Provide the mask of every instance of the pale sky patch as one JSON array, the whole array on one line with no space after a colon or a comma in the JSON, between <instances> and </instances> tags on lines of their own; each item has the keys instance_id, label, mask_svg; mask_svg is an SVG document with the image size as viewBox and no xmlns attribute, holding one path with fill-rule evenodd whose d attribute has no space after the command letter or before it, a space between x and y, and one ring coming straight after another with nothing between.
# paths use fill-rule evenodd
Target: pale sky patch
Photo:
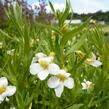
<instances>
[{"instance_id":1,"label":"pale sky patch","mask_svg":"<svg viewBox=\"0 0 109 109\"><path fill-rule=\"evenodd\" d=\"M71 1L71 5L74 12L81 13L93 13L100 10L105 11L109 11L109 0L69 0ZM57 9L58 9L62 11L65 7L65 1L67 0L51 0L51 1L53 4L56 10ZM39 4L36 2L39 0L28 0L29 4L30 4L34 7L33 5L35 4ZM47 7L47 12L51 11L50 10L50 8L48 5Z\"/></svg>"},{"instance_id":2,"label":"pale sky patch","mask_svg":"<svg viewBox=\"0 0 109 109\"><path fill-rule=\"evenodd\" d=\"M56 3L53 5L55 10L58 10L63 11L64 7L65 9L65 4L64 3L58 4L60 3ZM47 12L51 12L50 6L49 5L46 7L47 11Z\"/></svg>"}]
</instances>

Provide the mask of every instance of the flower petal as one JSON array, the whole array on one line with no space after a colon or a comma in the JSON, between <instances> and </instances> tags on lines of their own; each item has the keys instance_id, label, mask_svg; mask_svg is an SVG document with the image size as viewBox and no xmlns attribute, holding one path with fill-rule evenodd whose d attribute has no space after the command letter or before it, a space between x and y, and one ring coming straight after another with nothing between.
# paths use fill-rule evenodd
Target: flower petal
<instances>
[{"instance_id":1,"label":"flower petal","mask_svg":"<svg viewBox=\"0 0 109 109\"><path fill-rule=\"evenodd\" d=\"M74 86L74 82L73 78L70 77L64 81L64 86L65 86L70 89L72 89Z\"/></svg>"},{"instance_id":2,"label":"flower petal","mask_svg":"<svg viewBox=\"0 0 109 109\"><path fill-rule=\"evenodd\" d=\"M56 88L59 84L59 79L55 76L51 76L53 77L50 77L47 83L49 88Z\"/></svg>"},{"instance_id":3,"label":"flower petal","mask_svg":"<svg viewBox=\"0 0 109 109\"><path fill-rule=\"evenodd\" d=\"M87 89L87 87L86 83L82 82L84 83L81 83L83 91L85 89Z\"/></svg>"},{"instance_id":4,"label":"flower petal","mask_svg":"<svg viewBox=\"0 0 109 109\"><path fill-rule=\"evenodd\" d=\"M53 61L53 58L49 56L47 57L45 57L39 58L38 62L40 63L41 62L45 62L49 64Z\"/></svg>"},{"instance_id":5,"label":"flower petal","mask_svg":"<svg viewBox=\"0 0 109 109\"><path fill-rule=\"evenodd\" d=\"M96 56L92 51L92 56L91 60L96 60Z\"/></svg>"},{"instance_id":6,"label":"flower petal","mask_svg":"<svg viewBox=\"0 0 109 109\"><path fill-rule=\"evenodd\" d=\"M98 67L102 65L102 63L101 62L97 60L94 60L89 64L95 67Z\"/></svg>"},{"instance_id":7,"label":"flower petal","mask_svg":"<svg viewBox=\"0 0 109 109\"><path fill-rule=\"evenodd\" d=\"M39 58L42 58L47 56L47 55L41 52L38 53L37 54L36 52L35 57L34 56L31 63L37 63Z\"/></svg>"},{"instance_id":8,"label":"flower petal","mask_svg":"<svg viewBox=\"0 0 109 109\"><path fill-rule=\"evenodd\" d=\"M11 107L9 108L11 109L17 109L13 106Z\"/></svg>"},{"instance_id":9,"label":"flower petal","mask_svg":"<svg viewBox=\"0 0 109 109\"><path fill-rule=\"evenodd\" d=\"M38 59L44 57L48 56L47 55L41 52L37 53L36 52L35 57Z\"/></svg>"},{"instance_id":10,"label":"flower petal","mask_svg":"<svg viewBox=\"0 0 109 109\"><path fill-rule=\"evenodd\" d=\"M1 95L5 97L7 96L11 96L15 94L14 93L16 92L16 87L14 86L7 86L6 91Z\"/></svg>"},{"instance_id":11,"label":"flower petal","mask_svg":"<svg viewBox=\"0 0 109 109\"><path fill-rule=\"evenodd\" d=\"M1 77L0 80L0 86L7 86L8 85L8 81L6 77Z\"/></svg>"},{"instance_id":12,"label":"flower petal","mask_svg":"<svg viewBox=\"0 0 109 109\"><path fill-rule=\"evenodd\" d=\"M6 102L9 102L9 98L7 96L5 99Z\"/></svg>"},{"instance_id":13,"label":"flower petal","mask_svg":"<svg viewBox=\"0 0 109 109\"><path fill-rule=\"evenodd\" d=\"M64 77L68 77L67 78L72 74L68 73L63 74L66 76Z\"/></svg>"},{"instance_id":14,"label":"flower petal","mask_svg":"<svg viewBox=\"0 0 109 109\"><path fill-rule=\"evenodd\" d=\"M61 97L62 93L64 89L64 85L62 84L59 85L59 86L55 88L55 93L57 97Z\"/></svg>"},{"instance_id":15,"label":"flower petal","mask_svg":"<svg viewBox=\"0 0 109 109\"><path fill-rule=\"evenodd\" d=\"M15 49L10 49L12 50L7 50L7 54L11 56L13 56L15 52Z\"/></svg>"},{"instance_id":16,"label":"flower petal","mask_svg":"<svg viewBox=\"0 0 109 109\"><path fill-rule=\"evenodd\" d=\"M6 97L4 97L0 95L0 105L2 103L5 98Z\"/></svg>"},{"instance_id":17,"label":"flower petal","mask_svg":"<svg viewBox=\"0 0 109 109\"><path fill-rule=\"evenodd\" d=\"M44 70L40 72L37 74L37 75L40 80L45 80L47 77L49 73L48 70Z\"/></svg>"},{"instance_id":18,"label":"flower petal","mask_svg":"<svg viewBox=\"0 0 109 109\"><path fill-rule=\"evenodd\" d=\"M48 69L49 69L50 74L57 75L58 74L60 69L58 65L56 64L50 64Z\"/></svg>"},{"instance_id":19,"label":"flower petal","mask_svg":"<svg viewBox=\"0 0 109 109\"><path fill-rule=\"evenodd\" d=\"M59 72L59 74L63 75L67 78L72 74L68 73L63 69L62 68Z\"/></svg>"},{"instance_id":20,"label":"flower petal","mask_svg":"<svg viewBox=\"0 0 109 109\"><path fill-rule=\"evenodd\" d=\"M92 84L92 82L88 81L86 81L87 87L89 88Z\"/></svg>"},{"instance_id":21,"label":"flower petal","mask_svg":"<svg viewBox=\"0 0 109 109\"><path fill-rule=\"evenodd\" d=\"M43 69L41 67L38 63L34 63L30 65L30 72L32 75L36 75L37 74Z\"/></svg>"}]
</instances>

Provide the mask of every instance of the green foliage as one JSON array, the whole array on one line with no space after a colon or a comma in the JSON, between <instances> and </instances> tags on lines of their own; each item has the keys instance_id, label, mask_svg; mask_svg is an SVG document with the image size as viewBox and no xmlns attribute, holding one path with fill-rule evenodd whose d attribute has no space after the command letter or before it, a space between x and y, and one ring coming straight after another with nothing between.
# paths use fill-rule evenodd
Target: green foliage
<instances>
[{"instance_id":1,"label":"green foliage","mask_svg":"<svg viewBox=\"0 0 109 109\"><path fill-rule=\"evenodd\" d=\"M54 14L58 20L58 25L46 25L35 22L31 24L22 16L22 9L18 5L12 9L7 10L6 13L9 19L8 23L9 27L4 30L0 29L0 42L3 42L3 46L0 50L0 76L4 76L8 78L10 84L15 85L17 89L16 93L10 98L9 102L4 101L0 106L1 109L7 109L11 107L9 106L14 106L18 109L108 109L109 107L109 44L107 40L105 40L103 32L100 27L99 28L96 24L93 28L88 25L89 24L88 20L79 26L76 27L68 24L66 25L64 22L68 15L70 10L70 1L66 0L66 6L65 11L61 13L55 10L51 2L49 1L51 7ZM47 80L43 81L39 80L36 76L31 76L29 69L33 57L37 52L42 52L49 55L51 51L55 53L54 59L55 63L59 65L62 69L66 69L71 75L74 79L75 83L75 87L70 90L66 88L60 98L56 97L54 91L47 87ZM99 58L102 63L102 66L96 68L92 66L85 63L85 59L89 58L92 52ZM94 89L92 91L82 90L81 82L82 83L84 79L91 81L94 85ZM81 50L87 55L82 59L75 53L77 50ZM11 49L15 49L14 55L8 55L6 51ZM28 108L31 107L33 108Z\"/></svg>"},{"instance_id":2,"label":"green foliage","mask_svg":"<svg viewBox=\"0 0 109 109\"><path fill-rule=\"evenodd\" d=\"M94 19L98 21L106 21L104 22L109 23L109 11L106 12L98 11L94 13L83 14L85 13L81 14L75 13L73 14L74 16L73 15L74 19L81 19L82 21L86 21L89 17L93 17L91 18ZM70 13L68 17L68 19L71 19L72 13Z\"/></svg>"},{"instance_id":3,"label":"green foliage","mask_svg":"<svg viewBox=\"0 0 109 109\"><path fill-rule=\"evenodd\" d=\"M80 109L81 106L82 108L83 104L74 104L73 106L66 108L69 109Z\"/></svg>"}]
</instances>

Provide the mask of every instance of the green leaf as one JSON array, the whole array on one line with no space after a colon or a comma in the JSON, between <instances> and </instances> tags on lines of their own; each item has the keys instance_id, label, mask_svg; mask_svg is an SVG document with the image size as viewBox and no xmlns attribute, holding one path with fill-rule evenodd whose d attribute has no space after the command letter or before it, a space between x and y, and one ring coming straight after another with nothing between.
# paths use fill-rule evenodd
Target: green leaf
<instances>
[{"instance_id":1,"label":"green leaf","mask_svg":"<svg viewBox=\"0 0 109 109\"><path fill-rule=\"evenodd\" d=\"M45 24L47 25L36 22L36 26L37 24L40 28L41 27L53 30L59 35L62 36L62 33L59 31L57 27L52 26Z\"/></svg>"},{"instance_id":2,"label":"green leaf","mask_svg":"<svg viewBox=\"0 0 109 109\"><path fill-rule=\"evenodd\" d=\"M20 7L17 3L15 7L13 6L11 10L10 7L7 11L6 9L5 12L9 20L9 22L11 25L10 26L14 25L15 28L19 34L19 36L22 36L23 28L24 24L23 26L24 22L22 21L24 21L22 17L22 10L21 5Z\"/></svg>"},{"instance_id":3,"label":"green leaf","mask_svg":"<svg viewBox=\"0 0 109 109\"><path fill-rule=\"evenodd\" d=\"M61 10L56 10L56 14L55 15L59 22L59 26L60 24L62 12L59 11Z\"/></svg>"},{"instance_id":4,"label":"green leaf","mask_svg":"<svg viewBox=\"0 0 109 109\"><path fill-rule=\"evenodd\" d=\"M18 92L15 97L16 97L16 101L19 108L23 106L24 104L23 97L20 92L16 91Z\"/></svg>"},{"instance_id":5,"label":"green leaf","mask_svg":"<svg viewBox=\"0 0 109 109\"><path fill-rule=\"evenodd\" d=\"M60 19L60 24L62 25L68 16L69 15L70 5L70 0L66 0L66 6L65 10Z\"/></svg>"},{"instance_id":6,"label":"green leaf","mask_svg":"<svg viewBox=\"0 0 109 109\"><path fill-rule=\"evenodd\" d=\"M100 98L97 100L93 102L91 102L93 103L88 106L91 107L104 101L108 99L109 99L109 96L105 96L101 98Z\"/></svg>"},{"instance_id":7,"label":"green leaf","mask_svg":"<svg viewBox=\"0 0 109 109\"><path fill-rule=\"evenodd\" d=\"M59 62L61 61L60 58L60 54L61 54L60 50L59 41L58 42L59 38L60 37L56 37L55 44L55 50L56 56Z\"/></svg>"},{"instance_id":8,"label":"green leaf","mask_svg":"<svg viewBox=\"0 0 109 109\"><path fill-rule=\"evenodd\" d=\"M72 30L64 34L62 39L61 42L61 46L64 47L64 46L67 42L69 40L73 37L80 32L86 27L87 27L88 23L88 21L87 21L80 26L79 27Z\"/></svg>"},{"instance_id":9,"label":"green leaf","mask_svg":"<svg viewBox=\"0 0 109 109\"><path fill-rule=\"evenodd\" d=\"M78 42L69 49L71 50L68 50L67 55L68 55L73 52L74 52L80 48L84 43L84 42L86 35L84 35L77 41Z\"/></svg>"},{"instance_id":10,"label":"green leaf","mask_svg":"<svg viewBox=\"0 0 109 109\"><path fill-rule=\"evenodd\" d=\"M81 109L79 108L83 106L83 104L75 104L70 107L66 108L67 109Z\"/></svg>"},{"instance_id":11,"label":"green leaf","mask_svg":"<svg viewBox=\"0 0 109 109\"><path fill-rule=\"evenodd\" d=\"M16 37L12 37L7 33L4 31L0 29L0 33L4 36L12 40L19 42L19 39Z\"/></svg>"},{"instance_id":12,"label":"green leaf","mask_svg":"<svg viewBox=\"0 0 109 109\"><path fill-rule=\"evenodd\" d=\"M14 39L10 36L9 35L9 34L0 29L0 33L10 39Z\"/></svg>"},{"instance_id":13,"label":"green leaf","mask_svg":"<svg viewBox=\"0 0 109 109\"><path fill-rule=\"evenodd\" d=\"M49 2L50 7L54 14L55 14L55 10L51 2L49 1L51 0L48 0L48 4Z\"/></svg>"}]
</instances>

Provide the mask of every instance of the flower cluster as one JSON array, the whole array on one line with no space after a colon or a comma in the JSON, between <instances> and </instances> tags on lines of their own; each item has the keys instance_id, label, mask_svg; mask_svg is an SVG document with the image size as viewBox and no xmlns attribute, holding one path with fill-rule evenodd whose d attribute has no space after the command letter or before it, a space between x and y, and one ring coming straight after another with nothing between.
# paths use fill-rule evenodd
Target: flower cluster
<instances>
[{"instance_id":1,"label":"flower cluster","mask_svg":"<svg viewBox=\"0 0 109 109\"><path fill-rule=\"evenodd\" d=\"M1 77L0 80L0 105L4 100L5 98L8 99L8 97L12 96L12 94L13 96L16 91L16 88L17 87L8 85L8 81L6 77Z\"/></svg>"},{"instance_id":2,"label":"flower cluster","mask_svg":"<svg viewBox=\"0 0 109 109\"><path fill-rule=\"evenodd\" d=\"M70 89L72 89L74 86L74 82L73 78L70 77L71 74L66 72L65 70L61 69L60 68L57 64L53 63L53 61L54 57L50 55L50 56L45 55L47 54L42 53L38 53L34 56L36 57L33 57L30 67L30 73L33 75L37 75L37 76L40 80L44 80L49 76L47 75L51 75L52 76L48 79L47 83L49 88L53 88L55 91L56 96L59 97L60 97L64 89L64 86Z\"/></svg>"}]
</instances>

